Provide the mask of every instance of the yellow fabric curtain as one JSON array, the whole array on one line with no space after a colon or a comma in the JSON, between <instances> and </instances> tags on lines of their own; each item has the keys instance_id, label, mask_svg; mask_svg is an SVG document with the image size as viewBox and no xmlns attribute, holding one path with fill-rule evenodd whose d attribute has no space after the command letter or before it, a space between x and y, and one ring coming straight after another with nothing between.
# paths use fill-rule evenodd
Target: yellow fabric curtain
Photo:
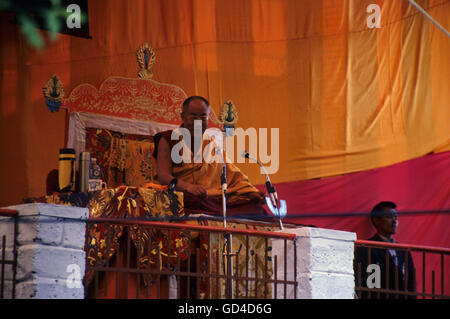
<instances>
[{"instance_id":1,"label":"yellow fabric curtain","mask_svg":"<svg viewBox=\"0 0 450 319\"><path fill-rule=\"evenodd\" d=\"M189 95L202 95L209 99L216 113L226 100L231 99L238 108L241 128L279 128L279 171L271 177L274 183L344 174L393 164L430 153L450 150L450 89L450 40L406 0L245 0L91 0L89 4L89 13L91 40L60 35L57 42L48 42L45 49L37 52L26 44L17 25L10 24L7 14L1 13L0 28L1 150L10 156L2 156L0 168L2 177L0 204L12 204L27 196L37 196L45 193L45 177L50 170L56 168L59 148L64 147L65 121L63 112L53 114L47 110L41 93L42 87L53 74L57 74L64 84L66 94L80 83L87 82L97 86L109 76L117 75L131 77L137 77L136 49L145 41L154 48L157 60L153 68L154 80L178 85ZM450 31L450 0L421 0L417 2ZM369 4L377 4L381 10L381 28L371 28L367 26ZM238 164L256 185L265 180L256 164Z\"/></svg>"}]
</instances>

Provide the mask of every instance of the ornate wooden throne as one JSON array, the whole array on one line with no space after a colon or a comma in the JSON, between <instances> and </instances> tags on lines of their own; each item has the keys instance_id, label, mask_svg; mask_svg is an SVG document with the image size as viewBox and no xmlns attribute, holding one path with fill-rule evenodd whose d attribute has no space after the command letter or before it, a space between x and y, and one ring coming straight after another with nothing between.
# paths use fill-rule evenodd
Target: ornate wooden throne
<instances>
[{"instance_id":1,"label":"ornate wooden throne","mask_svg":"<svg viewBox=\"0 0 450 319\"><path fill-rule=\"evenodd\" d=\"M64 95L63 85L56 75L52 76L44 87L43 91L49 111L56 112L61 108L66 109L68 118L67 143L66 147L75 149L78 157L80 152L87 151L96 158L104 173L104 179L109 187L115 187L121 185L138 186L154 181L154 160L151 155L153 150L153 135L159 132L177 127L181 122L180 114L182 109L182 103L187 97L186 93L176 85L158 82L152 79L151 67L156 61L155 53L148 44L144 43L137 51L137 61L140 68L137 74L138 78L129 78L118 76L112 76L106 79L98 89L89 83L83 83L74 88L66 99ZM216 115L212 110L209 121L211 127L219 127L219 122Z\"/></svg>"},{"instance_id":2,"label":"ornate wooden throne","mask_svg":"<svg viewBox=\"0 0 450 319\"><path fill-rule=\"evenodd\" d=\"M152 155L154 147L153 137L156 133L177 127L181 122L182 103L187 97L186 93L178 86L153 80L151 69L156 59L155 54L149 44L145 43L137 50L137 61L140 68L137 79L115 76L108 77L98 89L89 83L80 84L73 89L66 99L63 85L56 75L52 76L43 88L47 106L50 111L55 112L62 108L66 110L67 124L66 147L75 149L78 159L81 152L86 151L96 158L103 171L103 180L108 184L108 190L86 194L56 194L46 197L45 202L89 207L91 218L113 218L184 217L182 193L175 192L175 197L164 189L148 188L149 183L155 186L155 160ZM89 267L105 265L119 249L119 240L122 236L123 227L103 226L99 223L87 228L86 243L87 267L86 284L92 280L93 274ZM145 230L138 227L132 229L132 236L135 246L139 250L141 267L155 267L156 247L161 244L161 253L180 250L180 257L185 256L189 242L181 233L174 231L171 240L161 238L152 233L144 235ZM217 234L208 239L203 240L211 246L210 257L206 251L201 251L201 263L205 264L207 260L219 260L218 256L222 254L223 238ZM241 228L257 230L274 230L278 226L262 225L248 221L234 223L232 228ZM220 123L212 108L209 120L211 134L216 134ZM208 219L199 219L198 223L203 225L222 226L222 221L208 217ZM262 247L261 238L255 238L252 247ZM237 250L242 243L237 236L232 246ZM172 267L169 261L164 260L160 266L164 269ZM168 242L181 243L179 246L170 248L164 245ZM105 241L108 236L112 236L112 243L106 246ZM256 263L263 264L263 251ZM214 272L213 262L210 266ZM207 244L198 247L207 247Z\"/></svg>"}]
</instances>

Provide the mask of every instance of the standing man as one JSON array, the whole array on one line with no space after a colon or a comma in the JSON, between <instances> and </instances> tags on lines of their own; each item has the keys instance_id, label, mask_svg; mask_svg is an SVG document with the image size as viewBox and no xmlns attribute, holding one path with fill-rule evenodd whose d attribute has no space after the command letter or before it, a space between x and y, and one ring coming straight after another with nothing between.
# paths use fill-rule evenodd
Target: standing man
<instances>
[{"instance_id":1,"label":"standing man","mask_svg":"<svg viewBox=\"0 0 450 319\"><path fill-rule=\"evenodd\" d=\"M412 257L409 251L394 249L371 248L363 247L359 247L356 252L356 268L360 262L361 264L362 279L361 286L367 288L367 267L371 264L377 264L380 268L379 288L384 289L414 292L416 291L416 282L415 269ZM376 234L367 240L383 242L395 243L393 236L396 232L398 225L398 216L395 203L388 201L383 201L374 206L370 214L371 221L376 230ZM380 298L386 298L393 299L397 297L401 299L410 298L415 298L415 296L405 294L387 293L380 293ZM360 296L364 299L369 297L368 293L363 291ZM370 293L370 298L377 298L376 288L373 293ZM369 258L369 250L370 252L370 259Z\"/></svg>"}]
</instances>

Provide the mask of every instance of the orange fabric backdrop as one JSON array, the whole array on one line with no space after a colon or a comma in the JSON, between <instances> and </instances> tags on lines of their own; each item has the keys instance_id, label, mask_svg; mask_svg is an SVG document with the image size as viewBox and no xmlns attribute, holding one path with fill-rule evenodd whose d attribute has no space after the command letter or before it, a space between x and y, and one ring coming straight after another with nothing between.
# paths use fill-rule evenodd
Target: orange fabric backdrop
<instances>
[{"instance_id":1,"label":"orange fabric backdrop","mask_svg":"<svg viewBox=\"0 0 450 319\"><path fill-rule=\"evenodd\" d=\"M30 48L23 38L18 27L9 23L10 15L0 12L0 104L0 148L0 206L17 203L24 197L44 195L46 177L49 171L58 167L58 151L64 146L65 112L50 113L46 108L41 88L54 73L63 81L66 94L80 83L88 82L97 87L110 75L137 77L136 49L145 41L154 48L157 60L153 68L154 80L178 85L189 95L199 94L209 99L216 113L228 98L238 107L241 128L280 128L279 159L280 169L272 178L272 182L285 182L337 175L385 166L421 156L428 153L450 150L450 89L450 40L405 0L392 1L358 0L255 0L251 1L231 0L90 0L89 13L91 40L62 35L40 52ZM420 4L449 31L450 27L450 0L420 0ZM366 24L368 5L376 2L381 8L381 29L369 29ZM256 185L264 182L257 165L242 163L241 167Z\"/></svg>"}]
</instances>

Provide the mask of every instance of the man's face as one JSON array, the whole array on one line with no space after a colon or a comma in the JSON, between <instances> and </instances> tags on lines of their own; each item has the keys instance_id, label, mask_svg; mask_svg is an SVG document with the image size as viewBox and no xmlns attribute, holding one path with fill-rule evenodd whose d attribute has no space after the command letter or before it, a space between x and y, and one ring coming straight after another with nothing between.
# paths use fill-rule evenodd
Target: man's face
<instances>
[{"instance_id":1,"label":"man's face","mask_svg":"<svg viewBox=\"0 0 450 319\"><path fill-rule=\"evenodd\" d=\"M383 211L383 216L375 217L373 219L374 225L378 232L379 233L384 236L389 237L396 233L396 230L398 226L398 217L397 212L395 209L391 208L385 208Z\"/></svg>"},{"instance_id":2,"label":"man's face","mask_svg":"<svg viewBox=\"0 0 450 319\"><path fill-rule=\"evenodd\" d=\"M193 137L194 131L194 126L195 120L201 121L202 129L202 133L204 133L208 126L208 120L210 111L208 107L205 102L199 99L195 99L190 102L188 106L183 111L181 115L184 127L190 131Z\"/></svg>"}]
</instances>

